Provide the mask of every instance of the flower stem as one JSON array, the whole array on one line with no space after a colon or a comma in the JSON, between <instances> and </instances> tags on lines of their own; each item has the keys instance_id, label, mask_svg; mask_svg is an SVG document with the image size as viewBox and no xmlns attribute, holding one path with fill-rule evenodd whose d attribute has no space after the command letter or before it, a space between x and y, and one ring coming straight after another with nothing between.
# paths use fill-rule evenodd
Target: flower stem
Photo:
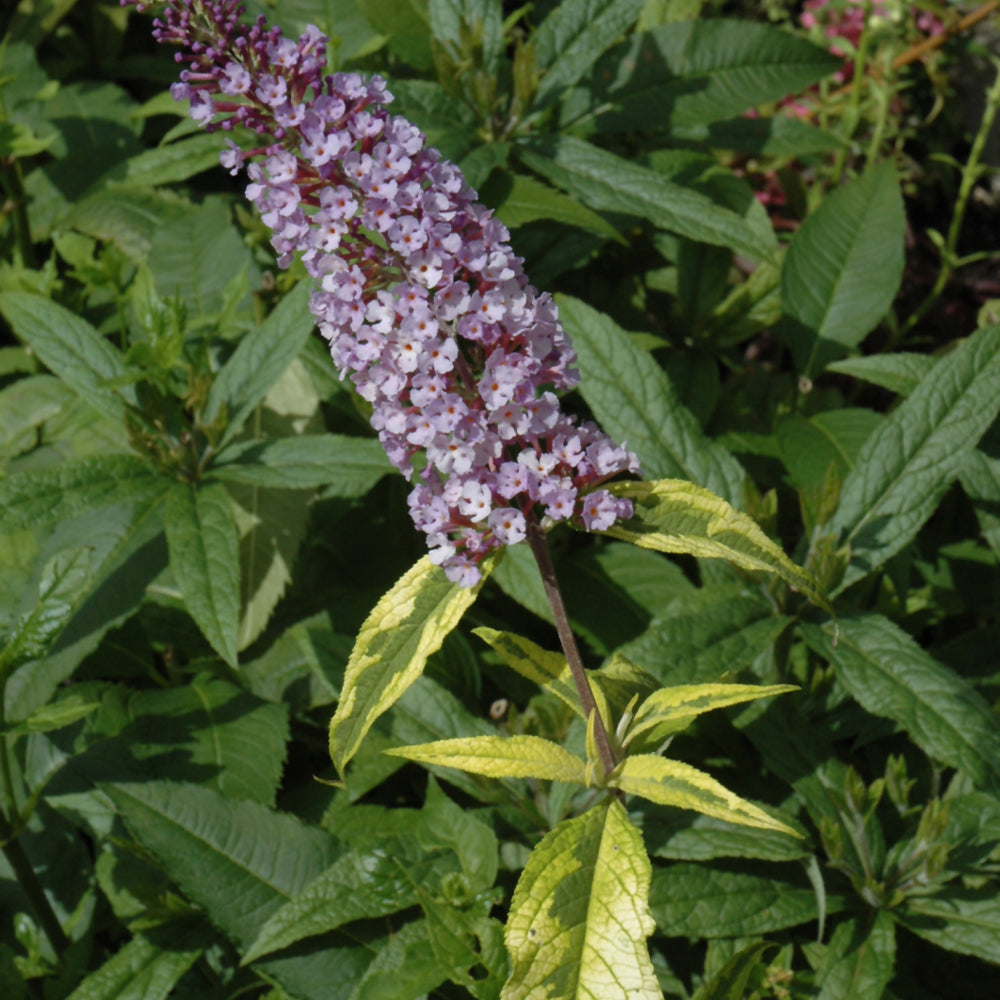
<instances>
[{"instance_id":1,"label":"flower stem","mask_svg":"<svg viewBox=\"0 0 1000 1000\"><path fill-rule=\"evenodd\" d=\"M69 943L60 923L47 898L35 872L4 812L0 809L0 843L4 855L12 870L22 890L26 895L39 922L55 953L57 961L61 964Z\"/></svg>"},{"instance_id":2,"label":"flower stem","mask_svg":"<svg viewBox=\"0 0 1000 1000\"><path fill-rule=\"evenodd\" d=\"M958 241L970 197L976 184L982 175L981 158L995 119L1000 107L1000 61L995 61L996 76L985 96L985 105L981 122L975 137L966 163L962 170L958 195L947 234L941 249L941 266L934 284L929 293L910 316L900 327L896 342L903 339L927 314L945 289L953 272L963 265L964 261L958 257Z\"/></svg>"},{"instance_id":3,"label":"flower stem","mask_svg":"<svg viewBox=\"0 0 1000 1000\"><path fill-rule=\"evenodd\" d=\"M615 758L605 726L597 707L575 638L570 625L549 550L545 534L533 513L529 511L525 515L527 526L527 540L539 568L543 584L553 615L560 642L578 692L584 712L588 718L593 714L595 740L605 776L610 775L616 766Z\"/></svg>"}]
</instances>

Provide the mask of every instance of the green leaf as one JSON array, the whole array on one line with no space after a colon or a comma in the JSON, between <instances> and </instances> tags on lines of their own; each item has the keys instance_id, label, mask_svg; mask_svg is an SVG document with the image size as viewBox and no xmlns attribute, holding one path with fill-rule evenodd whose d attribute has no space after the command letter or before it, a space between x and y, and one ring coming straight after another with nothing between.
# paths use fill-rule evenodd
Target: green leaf
<instances>
[{"instance_id":1,"label":"green leaf","mask_svg":"<svg viewBox=\"0 0 1000 1000\"><path fill-rule=\"evenodd\" d=\"M758 876L700 864L674 864L667 867L658 867L654 870L650 894L651 910L658 926L668 937L701 938L717 939L765 934L818 919L817 903L812 888L780 878Z\"/></svg>"},{"instance_id":2,"label":"green leaf","mask_svg":"<svg viewBox=\"0 0 1000 1000\"><path fill-rule=\"evenodd\" d=\"M895 944L894 920L889 912L874 912L871 922L854 919L848 920L838 926L827 946L825 959L816 972L816 982L819 987L817 1000L872 1000L880 997L894 974Z\"/></svg>"},{"instance_id":3,"label":"green leaf","mask_svg":"<svg viewBox=\"0 0 1000 1000\"><path fill-rule=\"evenodd\" d=\"M0 390L0 466L5 466L10 459L35 447L46 423L67 410L79 398L62 382L50 374L22 376ZM23 351L23 348L0 348L0 351Z\"/></svg>"},{"instance_id":4,"label":"green leaf","mask_svg":"<svg viewBox=\"0 0 1000 1000\"><path fill-rule=\"evenodd\" d=\"M761 698L769 697L799 689L793 685L775 685L765 686L734 684L698 684L662 688L652 693L642 702L626 732L625 746L640 735L655 729L656 742L685 729L700 715L705 712Z\"/></svg>"},{"instance_id":5,"label":"green leaf","mask_svg":"<svg viewBox=\"0 0 1000 1000\"><path fill-rule=\"evenodd\" d=\"M502 632L486 627L480 627L472 631L498 653L505 664L518 673L539 686L554 693L582 718L586 718L565 657L562 653L546 651L526 638L507 632Z\"/></svg>"},{"instance_id":6,"label":"green leaf","mask_svg":"<svg viewBox=\"0 0 1000 1000\"><path fill-rule=\"evenodd\" d=\"M14 624L0 648L0 680L5 680L8 674L26 661L43 656L55 638L64 628L81 596L91 583L91 550L87 548L63 550L47 562L43 570L38 590L38 600L34 608Z\"/></svg>"},{"instance_id":7,"label":"green leaf","mask_svg":"<svg viewBox=\"0 0 1000 1000\"><path fill-rule=\"evenodd\" d=\"M772 573L822 607L830 608L811 575L791 562L781 549L767 537L752 518L737 511L722 499L707 490L688 482L667 479L649 483L624 482L611 484L608 489L616 496L632 499L636 513L631 520L612 527L607 533L613 537L650 549L667 553L685 553L704 558L723 558L742 569Z\"/></svg>"},{"instance_id":8,"label":"green leaf","mask_svg":"<svg viewBox=\"0 0 1000 1000\"><path fill-rule=\"evenodd\" d=\"M791 118L780 111L769 117L739 118L709 123L670 124L670 133L673 138L685 142L694 142L713 150L728 150L739 153L798 158L810 154L835 152L844 148L845 143L835 134L807 124L799 119ZM614 129L616 118L598 119L599 127L606 131ZM688 102L685 95L677 94L677 104L682 115Z\"/></svg>"},{"instance_id":9,"label":"green leaf","mask_svg":"<svg viewBox=\"0 0 1000 1000\"><path fill-rule=\"evenodd\" d=\"M166 511L166 530L171 566L188 610L211 645L230 666L236 667L240 603L239 543L231 501L222 485L204 485L198 488L178 482L167 496Z\"/></svg>"},{"instance_id":10,"label":"green leaf","mask_svg":"<svg viewBox=\"0 0 1000 1000\"><path fill-rule=\"evenodd\" d=\"M246 965L304 938L326 933L354 920L384 917L414 905L417 901L412 880L429 880L458 869L453 859L443 865L440 858L420 858L413 850L406 850L402 838L387 845L367 851L352 851L339 858L292 899L271 915L243 956L242 964Z\"/></svg>"},{"instance_id":11,"label":"green leaf","mask_svg":"<svg viewBox=\"0 0 1000 1000\"><path fill-rule=\"evenodd\" d=\"M983 449L975 449L967 454L959 474L962 488L973 505L982 536L995 554L1000 554L1000 480L1000 458L992 454L986 454Z\"/></svg>"},{"instance_id":12,"label":"green leaf","mask_svg":"<svg viewBox=\"0 0 1000 1000\"><path fill-rule=\"evenodd\" d=\"M150 939L164 940L166 928L159 928L148 937L141 935L136 936L107 960L100 968L88 975L70 995L68 1000L166 1000L175 985L203 952L206 928L198 924L182 930L168 924L173 939L168 947Z\"/></svg>"},{"instance_id":13,"label":"green leaf","mask_svg":"<svg viewBox=\"0 0 1000 1000\"><path fill-rule=\"evenodd\" d=\"M413 920L391 935L388 943L371 963L350 994L350 1000L423 1000L448 978L450 970L442 964L434 953L429 926L427 920Z\"/></svg>"},{"instance_id":14,"label":"green leaf","mask_svg":"<svg viewBox=\"0 0 1000 1000\"><path fill-rule=\"evenodd\" d=\"M621 653L653 673L662 684L695 683L713 681L728 673L736 673L749 667L760 654L769 650L791 621L788 617L773 615L773 610L760 595L749 593L744 586L727 585L707 587L677 600L637 638L621 647Z\"/></svg>"},{"instance_id":15,"label":"green leaf","mask_svg":"<svg viewBox=\"0 0 1000 1000\"><path fill-rule=\"evenodd\" d=\"M11 474L0 480L0 532L5 533L71 519L93 508L113 505L125 500L150 496L164 491L169 482L154 466L136 456L124 453L92 457L55 466Z\"/></svg>"},{"instance_id":16,"label":"green leaf","mask_svg":"<svg viewBox=\"0 0 1000 1000\"><path fill-rule=\"evenodd\" d=\"M579 201L564 194L548 185L523 174L510 174L508 188L496 210L496 214L508 228L513 229L540 220L551 220L579 228L621 243L625 242L618 230L600 215L584 206Z\"/></svg>"},{"instance_id":17,"label":"green leaf","mask_svg":"<svg viewBox=\"0 0 1000 1000\"><path fill-rule=\"evenodd\" d=\"M319 829L307 827L291 816L274 812L255 802L229 800L210 790L162 782L104 785L135 839L158 859L187 897L204 910L209 919L240 948L248 948L268 918L331 864L336 855L332 838ZM345 1000L372 957L372 952L336 937L315 950L301 949L292 957L264 962L260 970L305 1000Z\"/></svg>"},{"instance_id":18,"label":"green leaf","mask_svg":"<svg viewBox=\"0 0 1000 1000\"><path fill-rule=\"evenodd\" d=\"M435 41L452 44L457 55L463 54L463 33L474 40L477 47L481 47L481 62L483 69L491 73L497 72L504 45L503 30L503 12L501 0L430 0L429 13L431 31Z\"/></svg>"},{"instance_id":19,"label":"green leaf","mask_svg":"<svg viewBox=\"0 0 1000 1000\"><path fill-rule=\"evenodd\" d=\"M537 65L544 71L535 96L536 106L541 107L553 102L559 93L580 80L601 54L609 48L628 27L632 26L647 0L567 0L557 6L539 26L533 37Z\"/></svg>"},{"instance_id":20,"label":"green leaf","mask_svg":"<svg viewBox=\"0 0 1000 1000\"><path fill-rule=\"evenodd\" d=\"M244 965L305 937L326 933L356 919L382 917L414 905L419 899L414 887L423 885L436 894L445 883L464 873L467 879L464 888L475 894L492 886L497 870L497 841L492 829L453 803L430 778L427 799L416 823L398 810L384 816L376 825L377 835L341 857L294 898L270 917L243 958Z\"/></svg>"},{"instance_id":21,"label":"green leaf","mask_svg":"<svg viewBox=\"0 0 1000 1000\"><path fill-rule=\"evenodd\" d=\"M135 155L113 170L108 176L113 192L121 183L130 187L148 188L179 183L208 170L215 169L219 166L220 145L218 137L213 134L196 134Z\"/></svg>"},{"instance_id":22,"label":"green leaf","mask_svg":"<svg viewBox=\"0 0 1000 1000\"><path fill-rule=\"evenodd\" d=\"M719 858L746 858L773 861L798 861L810 856L811 848L802 830L798 837L774 830L763 830L731 823L712 817L673 807L659 806L636 801L631 804L633 813L637 813L650 856L679 861L707 861Z\"/></svg>"},{"instance_id":23,"label":"green leaf","mask_svg":"<svg viewBox=\"0 0 1000 1000\"><path fill-rule=\"evenodd\" d=\"M118 393L106 387L107 383L131 374L121 354L85 320L47 298L23 292L6 292L0 295L0 309L19 338L25 342L46 366L67 384L90 406L116 423L122 420L124 409L122 399L135 403L134 390L127 386Z\"/></svg>"},{"instance_id":24,"label":"green leaf","mask_svg":"<svg viewBox=\"0 0 1000 1000\"><path fill-rule=\"evenodd\" d=\"M582 760L551 741L535 736L515 735L511 736L482 736L440 741L421 745L399 747L383 751L387 755L400 757L420 763L454 768L489 777L531 778L586 784L586 765Z\"/></svg>"},{"instance_id":25,"label":"green leaf","mask_svg":"<svg viewBox=\"0 0 1000 1000\"><path fill-rule=\"evenodd\" d=\"M232 445L222 452L210 472L212 478L266 488L307 489L326 487L323 495L352 498L363 496L385 475L393 470L378 440L335 434L322 434L282 438L266 441L248 441Z\"/></svg>"},{"instance_id":26,"label":"green leaf","mask_svg":"<svg viewBox=\"0 0 1000 1000\"><path fill-rule=\"evenodd\" d=\"M143 599L146 588L167 564L166 546L162 528L162 492L147 499L89 511L58 527L54 540L61 534L76 543L85 538L92 551L93 589L83 589L75 599L72 617L45 657L26 663L9 678L6 689L6 714L9 721L22 721L49 700L59 684L70 676L85 656L93 651L109 628L120 623L133 613Z\"/></svg>"},{"instance_id":27,"label":"green leaf","mask_svg":"<svg viewBox=\"0 0 1000 1000\"><path fill-rule=\"evenodd\" d=\"M830 629L806 624L801 629L806 642L836 668L838 678L847 690L869 713L897 721L929 757L963 771L978 785L996 793L1000 788L1000 723L982 696L966 681L922 650L912 638L881 615L866 615L841 621L838 641L834 644Z\"/></svg>"},{"instance_id":28,"label":"green leaf","mask_svg":"<svg viewBox=\"0 0 1000 1000\"><path fill-rule=\"evenodd\" d=\"M63 220L62 225L115 245L130 261L139 266L146 262L158 227L168 221L186 217L189 213L186 204L171 193L147 189L101 190L76 203Z\"/></svg>"},{"instance_id":29,"label":"green leaf","mask_svg":"<svg viewBox=\"0 0 1000 1000\"><path fill-rule=\"evenodd\" d=\"M162 300L180 300L190 317L198 317L203 324L208 317L221 313L227 306L228 290L233 282L246 272L248 288L259 288L259 270L249 246L244 241L244 232L234 224L232 203L220 197L212 196L195 206L188 205L184 215L166 220L154 230L146 263L154 279L156 291ZM126 195L130 191L122 190L119 194Z\"/></svg>"},{"instance_id":30,"label":"green leaf","mask_svg":"<svg viewBox=\"0 0 1000 1000\"><path fill-rule=\"evenodd\" d=\"M228 408L229 420L219 448L224 448L240 431L252 411L264 398L292 362L313 330L314 320L309 309L311 291L310 282L301 282L285 296L265 321L241 339L236 349L218 374L210 389L202 420L211 423L224 405Z\"/></svg>"},{"instance_id":31,"label":"green leaf","mask_svg":"<svg viewBox=\"0 0 1000 1000\"><path fill-rule=\"evenodd\" d=\"M1000 937L1000 893L996 884L992 883L973 890L951 884L936 895L924 897L913 895L896 911L900 923L922 938L946 950L976 957L995 964L997 956L997 942Z\"/></svg>"},{"instance_id":32,"label":"green leaf","mask_svg":"<svg viewBox=\"0 0 1000 1000\"><path fill-rule=\"evenodd\" d=\"M565 296L557 296L560 317L578 353L584 397L605 430L618 440L627 440L630 448L636 453L647 475L686 478L701 484L737 505L742 504L744 472L729 452L708 440L692 415L681 404L668 378L647 352L635 346L626 333L609 318L579 300Z\"/></svg>"},{"instance_id":33,"label":"green leaf","mask_svg":"<svg viewBox=\"0 0 1000 1000\"><path fill-rule=\"evenodd\" d=\"M783 460L795 486L801 491L817 493L823 489L831 464L835 465L842 479L853 467L862 446L883 419L881 415L869 409L845 407L816 414L808 419L798 414L791 414L777 422L775 429Z\"/></svg>"},{"instance_id":34,"label":"green leaf","mask_svg":"<svg viewBox=\"0 0 1000 1000\"><path fill-rule=\"evenodd\" d=\"M662 1000L645 941L654 928L647 907L651 870L640 836L618 802L612 801L562 823L544 837L532 852L515 889L504 935L512 963L512 972L501 994L502 1000L519 1000L543 996L560 1000L581 997L599 997L603 1000Z\"/></svg>"},{"instance_id":35,"label":"green leaf","mask_svg":"<svg viewBox=\"0 0 1000 1000\"><path fill-rule=\"evenodd\" d=\"M736 824L777 831L795 836L797 832L758 807L734 794L707 774L685 763L651 754L641 754L628 757L617 766L608 784L629 794L636 795L658 804L691 810Z\"/></svg>"},{"instance_id":36,"label":"green leaf","mask_svg":"<svg viewBox=\"0 0 1000 1000\"><path fill-rule=\"evenodd\" d=\"M630 161L571 136L535 137L519 147L519 155L530 168L598 212L616 212L646 220L654 226L700 242L726 247L755 260L765 260L775 250L771 242L762 240L741 215L700 192L667 179L660 172Z\"/></svg>"},{"instance_id":37,"label":"green leaf","mask_svg":"<svg viewBox=\"0 0 1000 1000\"><path fill-rule=\"evenodd\" d=\"M890 413L861 449L855 467L843 483L841 502L833 522L851 546L851 560L841 589L874 571L913 539L959 472L969 453L1000 411L1000 325L978 331L936 364L907 399Z\"/></svg>"},{"instance_id":38,"label":"green leaf","mask_svg":"<svg viewBox=\"0 0 1000 1000\"><path fill-rule=\"evenodd\" d=\"M266 700L288 704L295 713L330 704L338 697L343 670L352 648L352 637L334 629L326 611L297 621L283 633L261 657L240 665L240 679L253 693Z\"/></svg>"},{"instance_id":39,"label":"green leaf","mask_svg":"<svg viewBox=\"0 0 1000 1000\"><path fill-rule=\"evenodd\" d=\"M16 727L12 727L8 732L33 733L43 733L57 731L71 725L96 711L100 706L99 700L75 691L71 691L58 699L43 706Z\"/></svg>"},{"instance_id":40,"label":"green leaf","mask_svg":"<svg viewBox=\"0 0 1000 1000\"><path fill-rule=\"evenodd\" d=\"M635 36L605 55L593 77L600 82L594 96L597 128L606 131L695 128L728 119L801 90L837 69L842 62L825 50L789 32L766 24L720 18L665 24Z\"/></svg>"},{"instance_id":41,"label":"green leaf","mask_svg":"<svg viewBox=\"0 0 1000 1000\"><path fill-rule=\"evenodd\" d=\"M802 375L813 376L851 347L857 346L885 315L894 300L902 276L906 219L894 163L890 159L828 195L797 231L789 245L782 272L781 289L785 312L793 324L788 333L795 362Z\"/></svg>"},{"instance_id":42,"label":"green leaf","mask_svg":"<svg viewBox=\"0 0 1000 1000\"><path fill-rule=\"evenodd\" d=\"M120 735L149 774L155 778L192 781L213 788L232 799L247 798L273 806L283 769L288 731L288 711L286 706L263 702L227 681L199 674L182 687L134 693L128 704L132 722Z\"/></svg>"},{"instance_id":43,"label":"green leaf","mask_svg":"<svg viewBox=\"0 0 1000 1000\"><path fill-rule=\"evenodd\" d=\"M381 34L390 36L389 47L393 54L418 70L430 70L433 66L433 59L429 23L428 0L367 0L359 7L373 29Z\"/></svg>"},{"instance_id":44,"label":"green leaf","mask_svg":"<svg viewBox=\"0 0 1000 1000\"><path fill-rule=\"evenodd\" d=\"M497 876L499 843L492 827L458 805L446 795L432 775L428 781L424 807L421 811L419 842L425 850L444 848L455 853L468 882L469 891L479 893L493 886Z\"/></svg>"},{"instance_id":45,"label":"green leaf","mask_svg":"<svg viewBox=\"0 0 1000 1000\"><path fill-rule=\"evenodd\" d=\"M473 588L464 588L448 581L441 569L424 556L381 598L360 629L347 667L340 700L329 730L330 754L336 768L341 774L374 721L395 702L422 673L427 657L437 649L474 601L493 564L489 560L481 564L482 580Z\"/></svg>"},{"instance_id":46,"label":"green leaf","mask_svg":"<svg viewBox=\"0 0 1000 1000\"><path fill-rule=\"evenodd\" d=\"M695 995L695 1000L741 1000L745 997L750 977L762 962L764 953L779 945L768 942L758 942L743 949L731 958Z\"/></svg>"},{"instance_id":47,"label":"green leaf","mask_svg":"<svg viewBox=\"0 0 1000 1000\"><path fill-rule=\"evenodd\" d=\"M931 355L908 352L898 352L891 354L877 354L840 360L827 364L826 371L852 376L903 396L909 396L939 360Z\"/></svg>"}]
</instances>

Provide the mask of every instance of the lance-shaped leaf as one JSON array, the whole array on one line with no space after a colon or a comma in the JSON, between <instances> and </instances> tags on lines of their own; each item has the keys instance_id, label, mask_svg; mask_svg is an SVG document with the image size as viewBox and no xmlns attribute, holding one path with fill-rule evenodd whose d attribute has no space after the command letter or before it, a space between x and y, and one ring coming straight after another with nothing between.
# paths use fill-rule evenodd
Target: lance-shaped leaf
<instances>
[{"instance_id":1,"label":"lance-shaped leaf","mask_svg":"<svg viewBox=\"0 0 1000 1000\"><path fill-rule=\"evenodd\" d=\"M368 851L351 851L343 855L293 898L270 916L243 957L241 964L246 965L304 938L326 933L354 920L383 917L414 905L418 901L413 886L414 881L437 883L444 874L458 872L458 865L454 855L421 856L400 843L393 843L390 849L378 847Z\"/></svg>"},{"instance_id":2,"label":"lance-shaped leaf","mask_svg":"<svg viewBox=\"0 0 1000 1000\"><path fill-rule=\"evenodd\" d=\"M839 681L868 712L897 721L929 757L965 772L978 786L1000 792L1000 724L986 700L966 680L931 656L895 624L880 615L867 615L843 621L836 645L831 631L812 625L803 626L803 635L808 645L835 667Z\"/></svg>"},{"instance_id":3,"label":"lance-shaped leaf","mask_svg":"<svg viewBox=\"0 0 1000 1000\"><path fill-rule=\"evenodd\" d=\"M758 942L742 950L731 958L695 995L695 1000L741 1000L747 993L750 976L761 962L765 951L779 947L775 942Z\"/></svg>"},{"instance_id":4,"label":"lance-shaped leaf","mask_svg":"<svg viewBox=\"0 0 1000 1000\"><path fill-rule=\"evenodd\" d=\"M606 533L614 537L647 548L667 553L684 553L703 558L723 558L743 569L776 574L793 588L825 608L830 609L812 576L794 564L748 515L739 512L719 497L692 483L679 480L666 479L654 482L624 482L610 484L608 488L614 495L633 500L636 515L631 520L614 526Z\"/></svg>"},{"instance_id":5,"label":"lance-shaped leaf","mask_svg":"<svg viewBox=\"0 0 1000 1000\"><path fill-rule=\"evenodd\" d=\"M326 487L325 496L359 497L365 495L377 481L393 470L378 440L334 434L279 438L267 441L242 442L226 449L211 470L212 478L253 486L270 488L303 489Z\"/></svg>"},{"instance_id":6,"label":"lance-shaped leaf","mask_svg":"<svg viewBox=\"0 0 1000 1000\"><path fill-rule=\"evenodd\" d=\"M309 309L310 288L308 282L302 282L287 295L263 323L243 338L212 384L206 403L203 419L210 423L225 404L229 411L229 422L220 445L224 446L234 438L252 411L262 400L295 358L313 329L314 321Z\"/></svg>"},{"instance_id":7,"label":"lance-shaped leaf","mask_svg":"<svg viewBox=\"0 0 1000 1000\"><path fill-rule=\"evenodd\" d=\"M720 204L702 192L669 180L657 171L625 159L582 140L571 137L536 137L519 149L519 154L528 166L571 195L577 197L595 211L621 213L647 220L654 226L700 242L726 247L755 260L764 260L772 254L776 246L764 238L737 212Z\"/></svg>"},{"instance_id":8,"label":"lance-shaped leaf","mask_svg":"<svg viewBox=\"0 0 1000 1000\"><path fill-rule=\"evenodd\" d=\"M660 742L667 737L685 729L700 715L706 712L744 702L798 690L792 685L697 684L662 688L649 695L636 712L625 739L626 745L638 736L654 730L655 741Z\"/></svg>"},{"instance_id":9,"label":"lance-shaped leaf","mask_svg":"<svg viewBox=\"0 0 1000 1000\"><path fill-rule=\"evenodd\" d=\"M799 877L792 881L782 877L755 875L745 871L722 869L707 864L681 864L656 868L652 880L650 899L652 913L659 928L669 937L693 937L713 939L757 936L816 920L818 913L816 894L805 878ZM832 899L832 913L844 909L848 901L841 897Z\"/></svg>"},{"instance_id":10,"label":"lance-shaped leaf","mask_svg":"<svg viewBox=\"0 0 1000 1000\"><path fill-rule=\"evenodd\" d=\"M155 929L147 936L137 935L80 983L67 1000L166 1000L177 982L201 955L210 939L210 931L202 921L176 921Z\"/></svg>"},{"instance_id":11,"label":"lance-shaped leaf","mask_svg":"<svg viewBox=\"0 0 1000 1000\"><path fill-rule=\"evenodd\" d=\"M889 912L882 911L875 914L870 925L852 918L839 925L830 940L823 962L816 971L817 1000L861 1000L868 997L880 997L893 976L896 947L894 919Z\"/></svg>"},{"instance_id":12,"label":"lance-shaped leaf","mask_svg":"<svg viewBox=\"0 0 1000 1000\"><path fill-rule=\"evenodd\" d=\"M506 737L497 735L452 739L414 746L403 746L382 751L387 755L400 757L420 763L454 768L490 777L532 778L586 784L586 765L582 760L554 742L536 736L520 735Z\"/></svg>"},{"instance_id":13,"label":"lance-shaped leaf","mask_svg":"<svg viewBox=\"0 0 1000 1000\"><path fill-rule=\"evenodd\" d=\"M197 488L179 482L167 496L165 524L171 567L189 612L214 649L234 668L237 662L237 635L239 623L240 568L238 535L230 499L224 487L215 483Z\"/></svg>"},{"instance_id":14,"label":"lance-shaped leaf","mask_svg":"<svg viewBox=\"0 0 1000 1000\"><path fill-rule=\"evenodd\" d=\"M831 193L797 231L788 248L781 275L781 299L789 318L788 337L799 372L811 377L860 342L884 316L893 301L902 276L906 219L893 161L889 160Z\"/></svg>"},{"instance_id":15,"label":"lance-shaped leaf","mask_svg":"<svg viewBox=\"0 0 1000 1000\"><path fill-rule=\"evenodd\" d=\"M797 832L751 803L737 796L707 774L685 763L650 754L641 754L626 758L616 769L608 783L612 786L659 804L692 810L733 823L778 831L798 836Z\"/></svg>"},{"instance_id":16,"label":"lance-shaped leaf","mask_svg":"<svg viewBox=\"0 0 1000 1000\"><path fill-rule=\"evenodd\" d=\"M42 296L18 292L8 292L0 296L0 309L16 333L48 367L95 409L117 423L124 413L123 398L134 403L134 391L129 385L122 389L119 396L107 383L129 375L130 371L122 355L94 327L72 312Z\"/></svg>"},{"instance_id":17,"label":"lance-shaped leaf","mask_svg":"<svg viewBox=\"0 0 1000 1000\"><path fill-rule=\"evenodd\" d=\"M562 823L544 837L531 854L515 890L504 935L514 968L501 994L502 1000L525 1000L536 997L563 1000L592 997L604 1000L661 1000L661 994L647 950L646 939L655 927L647 905L652 870L639 834L618 802L612 801Z\"/></svg>"},{"instance_id":18,"label":"lance-shaped leaf","mask_svg":"<svg viewBox=\"0 0 1000 1000\"><path fill-rule=\"evenodd\" d=\"M443 571L424 556L381 598L360 629L346 669L340 700L330 725L329 748L334 765L341 774L374 721L394 703L422 673L427 659L437 649L474 601L496 560L488 557L480 566L483 578L474 587L464 588L447 580Z\"/></svg>"},{"instance_id":19,"label":"lance-shaped leaf","mask_svg":"<svg viewBox=\"0 0 1000 1000\"><path fill-rule=\"evenodd\" d=\"M9 672L28 660L42 656L70 619L81 596L90 583L91 550L86 548L61 551L44 566L39 585L38 601L34 608L15 623L0 650L0 679L5 678Z\"/></svg>"},{"instance_id":20,"label":"lance-shaped leaf","mask_svg":"<svg viewBox=\"0 0 1000 1000\"><path fill-rule=\"evenodd\" d=\"M907 899L897 912L899 921L912 932L940 947L961 954L974 956L993 964L997 959L997 943L1000 937L1000 887L993 880L976 889L950 887L934 896L921 897L916 894Z\"/></svg>"},{"instance_id":21,"label":"lance-shaped leaf","mask_svg":"<svg viewBox=\"0 0 1000 1000\"><path fill-rule=\"evenodd\" d=\"M578 353L584 397L604 429L619 440L625 440L638 456L646 475L691 479L738 505L742 498L745 473L729 452L706 436L691 412L685 408L666 373L609 317L577 299L561 295L556 298L561 319Z\"/></svg>"},{"instance_id":22,"label":"lance-shaped leaf","mask_svg":"<svg viewBox=\"0 0 1000 1000\"><path fill-rule=\"evenodd\" d=\"M933 366L914 391L880 425L860 449L855 465L843 483L840 505L832 522L851 546L851 560L841 587L845 587L875 570L914 538L965 464L966 458L1000 411L1000 325L976 332Z\"/></svg>"},{"instance_id":23,"label":"lance-shaped leaf","mask_svg":"<svg viewBox=\"0 0 1000 1000\"><path fill-rule=\"evenodd\" d=\"M51 467L15 473L0 480L0 532L5 533L66 520L79 515L92 508L109 505L163 491L166 479L148 462L128 453L92 457Z\"/></svg>"},{"instance_id":24,"label":"lance-shaped leaf","mask_svg":"<svg viewBox=\"0 0 1000 1000\"><path fill-rule=\"evenodd\" d=\"M543 106L551 102L558 94L578 81L594 63L636 19L645 4L645 0L568 0L557 6L540 25L533 38L538 66L545 70L536 94L536 103Z\"/></svg>"},{"instance_id":25,"label":"lance-shaped leaf","mask_svg":"<svg viewBox=\"0 0 1000 1000\"><path fill-rule=\"evenodd\" d=\"M582 718L586 718L565 657L560 653L545 650L530 640L512 633L498 631L485 626L473 630L473 634L481 638L497 652L505 664L529 680L556 695Z\"/></svg>"}]
</instances>

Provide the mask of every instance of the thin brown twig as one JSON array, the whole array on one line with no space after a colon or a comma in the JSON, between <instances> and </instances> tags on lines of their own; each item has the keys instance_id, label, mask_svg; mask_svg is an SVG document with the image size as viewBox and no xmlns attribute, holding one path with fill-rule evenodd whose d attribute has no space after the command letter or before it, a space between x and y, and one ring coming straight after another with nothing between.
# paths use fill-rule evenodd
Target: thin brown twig
<instances>
[{"instance_id":1,"label":"thin brown twig","mask_svg":"<svg viewBox=\"0 0 1000 1000\"><path fill-rule=\"evenodd\" d=\"M527 540L537 563L552 612L562 648L565 655L586 716L594 718L594 732L598 753L606 776L610 775L616 766L615 758L607 732L594 698L583 662L571 628L554 569L545 534L533 513L529 511L525 515L527 526Z\"/></svg>"},{"instance_id":2,"label":"thin brown twig","mask_svg":"<svg viewBox=\"0 0 1000 1000\"><path fill-rule=\"evenodd\" d=\"M938 35L924 39L896 57L891 64L892 70L898 70L918 60L944 45L947 41L973 27L1000 7L1000 0L989 0L975 10L949 25ZM850 94L855 87L869 83L875 77L867 75L854 79L827 95L826 102ZM813 118L820 112L818 106L811 109L802 117Z\"/></svg>"}]
</instances>

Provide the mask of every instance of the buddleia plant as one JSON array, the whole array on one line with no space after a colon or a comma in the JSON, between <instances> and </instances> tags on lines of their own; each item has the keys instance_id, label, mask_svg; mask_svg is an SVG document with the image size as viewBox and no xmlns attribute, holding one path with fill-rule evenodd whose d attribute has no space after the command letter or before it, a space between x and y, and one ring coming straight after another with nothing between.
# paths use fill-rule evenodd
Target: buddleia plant
<instances>
[{"instance_id":1,"label":"buddleia plant","mask_svg":"<svg viewBox=\"0 0 1000 1000\"><path fill-rule=\"evenodd\" d=\"M311 310L335 366L370 406L371 423L390 461L411 484L408 502L413 523L426 537L428 552L380 599L357 636L329 733L330 756L342 780L375 721L401 697L470 606L509 546L527 544L537 564L562 646L551 652L518 635L494 629L476 630L506 665L564 701L586 727L584 754L534 735L485 735L396 748L385 752L435 768L455 768L481 776L565 782L589 790L586 808L545 835L529 856L510 903L504 936L511 970L500 994L507 1000L532 997L636 1000L661 996L646 942L654 927L647 902L652 868L626 806L634 798L695 811L732 823L797 836L783 820L732 793L707 773L663 754L671 740L704 712L790 691L790 685L699 684L664 688L639 665L618 657L597 672L585 668L569 623L546 539L561 526L601 533L653 550L727 560L743 569L772 573L816 602L824 603L812 578L792 563L752 520L712 493L686 481L621 479L641 473L636 455L595 426L564 411L558 394L578 384L575 354L552 298L532 287L503 225L479 202L457 166L428 146L419 128L390 112L392 96L384 79L326 70L327 39L313 26L294 41L261 18L247 25L236 0L173 0L152 6L156 40L178 47L183 71L171 90L205 129L227 133L220 163L250 180L245 192L269 230L280 267L300 259L312 281Z\"/></svg>"}]
</instances>

